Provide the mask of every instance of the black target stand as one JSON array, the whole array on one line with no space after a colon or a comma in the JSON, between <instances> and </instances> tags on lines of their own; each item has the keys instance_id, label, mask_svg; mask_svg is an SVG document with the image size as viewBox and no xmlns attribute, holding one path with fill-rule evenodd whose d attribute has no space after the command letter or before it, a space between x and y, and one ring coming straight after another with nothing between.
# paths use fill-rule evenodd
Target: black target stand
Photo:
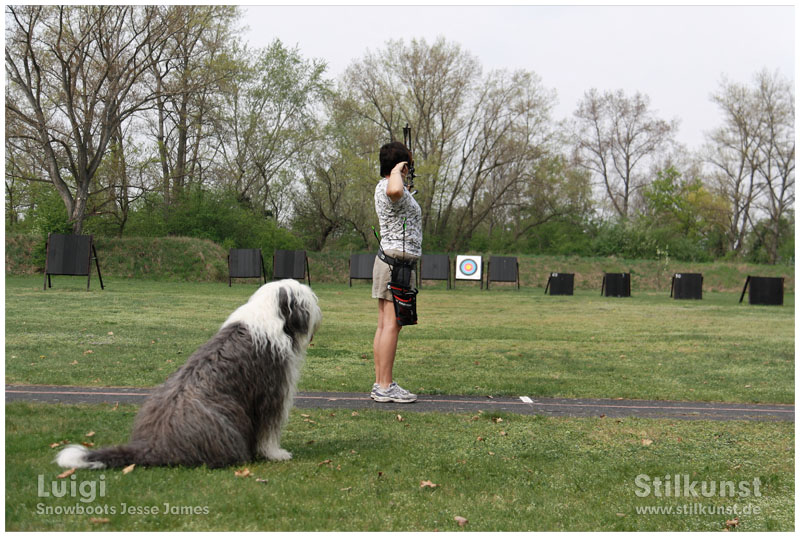
<instances>
[{"instance_id":1,"label":"black target stand","mask_svg":"<svg viewBox=\"0 0 800 537\"><path fill-rule=\"evenodd\" d=\"M46 245L46 259L44 281L44 290L51 286L51 275L87 276L87 292L90 287L91 260L94 259L101 288L104 289L97 253L93 241L93 235L69 235L50 233Z\"/></svg>"},{"instance_id":2,"label":"black target stand","mask_svg":"<svg viewBox=\"0 0 800 537\"><path fill-rule=\"evenodd\" d=\"M749 303L752 305L783 305L784 285L784 278L780 277L761 277L748 275L739 301L740 304L743 300L749 284Z\"/></svg>"}]
</instances>

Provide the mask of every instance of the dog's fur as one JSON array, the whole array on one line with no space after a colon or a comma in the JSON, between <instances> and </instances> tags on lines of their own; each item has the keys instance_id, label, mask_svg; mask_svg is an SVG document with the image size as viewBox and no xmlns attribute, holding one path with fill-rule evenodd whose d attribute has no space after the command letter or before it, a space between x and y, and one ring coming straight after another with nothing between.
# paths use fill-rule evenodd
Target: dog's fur
<instances>
[{"instance_id":1,"label":"dog's fur","mask_svg":"<svg viewBox=\"0 0 800 537\"><path fill-rule=\"evenodd\" d=\"M136 417L129 444L90 451L82 446L69 446L59 453L54 462L63 467L96 469L134 464L146 466L173 465L220 467L251 461L259 455L269 460L288 460L292 455L280 447L281 430L288 417L300 368L308 345L321 320L317 298L310 288L293 280L282 280L264 285L243 305L231 314L214 337L191 355L188 360L146 399Z\"/></svg>"}]
</instances>

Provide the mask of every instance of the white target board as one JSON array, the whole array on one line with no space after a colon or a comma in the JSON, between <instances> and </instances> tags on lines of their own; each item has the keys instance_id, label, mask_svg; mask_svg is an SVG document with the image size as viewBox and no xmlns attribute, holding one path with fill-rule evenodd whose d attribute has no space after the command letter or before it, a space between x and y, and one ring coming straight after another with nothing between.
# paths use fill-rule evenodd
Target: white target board
<instances>
[{"instance_id":1,"label":"white target board","mask_svg":"<svg viewBox=\"0 0 800 537\"><path fill-rule=\"evenodd\" d=\"M456 263L455 278L459 280L469 280L480 281L482 276L482 256L461 255L456 256Z\"/></svg>"}]
</instances>

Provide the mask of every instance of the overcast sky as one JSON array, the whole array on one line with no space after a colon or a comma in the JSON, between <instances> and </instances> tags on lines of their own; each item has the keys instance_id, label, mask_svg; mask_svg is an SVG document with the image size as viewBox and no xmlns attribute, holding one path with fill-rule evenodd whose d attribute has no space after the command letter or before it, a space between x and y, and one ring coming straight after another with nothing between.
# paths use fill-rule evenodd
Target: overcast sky
<instances>
[{"instance_id":1,"label":"overcast sky","mask_svg":"<svg viewBox=\"0 0 800 537\"><path fill-rule=\"evenodd\" d=\"M244 22L249 28L244 37L252 47L264 47L277 37L287 46L297 46L304 57L324 59L328 64L328 77L337 78L352 61L362 58L366 51L383 49L388 39L425 38L430 44L440 35L476 56L484 69L525 69L539 74L545 87L557 90L556 120L571 116L586 89L623 90L630 96L638 91L651 97L651 106L661 119L680 119L679 140L691 149L699 149L706 132L720 124L720 115L708 96L717 90L723 75L736 82L750 82L757 71L766 68L794 81L795 59L794 50L795 6L521 6L406 6L245 6Z\"/></svg>"}]
</instances>

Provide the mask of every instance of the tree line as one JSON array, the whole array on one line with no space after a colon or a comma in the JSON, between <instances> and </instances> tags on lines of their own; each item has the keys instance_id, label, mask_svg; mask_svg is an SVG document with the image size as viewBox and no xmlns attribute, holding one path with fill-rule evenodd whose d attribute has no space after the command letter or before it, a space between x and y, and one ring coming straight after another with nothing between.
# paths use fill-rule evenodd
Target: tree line
<instances>
[{"instance_id":1,"label":"tree line","mask_svg":"<svg viewBox=\"0 0 800 537\"><path fill-rule=\"evenodd\" d=\"M6 230L155 236L177 234L207 237L232 247L302 246L310 249L373 250L374 188L378 173L377 151L382 143L402 138L402 127L411 125L426 251L472 250L638 257L670 256L688 260L740 258L769 263L794 261L794 85L777 73L757 72L747 84L723 79L711 99L723 117L701 148L685 149L676 140L678 121L658 118L646 95L588 89L569 119L552 117L557 96L534 71L484 70L473 54L447 39L392 41L355 59L338 79L329 79L323 60L309 59L277 40L264 49L251 49L238 38L241 12L236 6L10 6L6 8Z\"/></svg>"}]
</instances>

